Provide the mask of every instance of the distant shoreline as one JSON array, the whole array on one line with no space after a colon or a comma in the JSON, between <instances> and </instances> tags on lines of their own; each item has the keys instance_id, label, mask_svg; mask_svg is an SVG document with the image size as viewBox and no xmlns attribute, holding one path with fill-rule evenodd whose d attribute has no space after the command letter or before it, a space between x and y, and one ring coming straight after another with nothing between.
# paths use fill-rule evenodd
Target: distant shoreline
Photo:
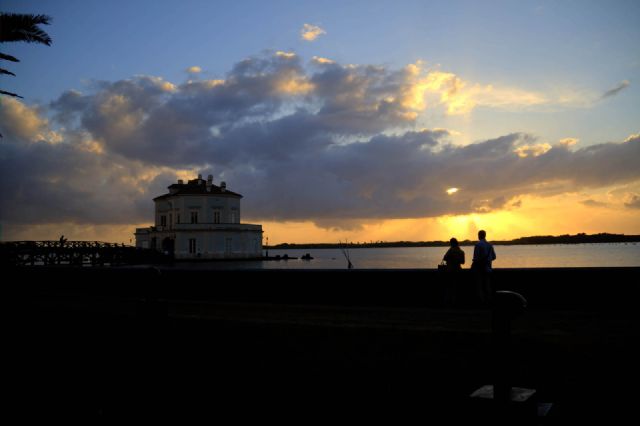
<instances>
[{"instance_id":1,"label":"distant shoreline","mask_svg":"<svg viewBox=\"0 0 640 426\"><path fill-rule=\"evenodd\" d=\"M493 245L533 245L556 244L574 244L597 243L625 243L640 242L640 235L632 235L601 233L589 235L582 233L574 235L546 236L536 236L522 237L511 240L489 240ZM366 243L362 242L330 243L283 243L271 246L264 246L265 249L322 249L355 248L385 248L408 247L442 247L449 246L449 241L405 241L387 242L380 241ZM458 242L464 246L471 246L475 244L475 241L469 240L465 240Z\"/></svg>"}]
</instances>

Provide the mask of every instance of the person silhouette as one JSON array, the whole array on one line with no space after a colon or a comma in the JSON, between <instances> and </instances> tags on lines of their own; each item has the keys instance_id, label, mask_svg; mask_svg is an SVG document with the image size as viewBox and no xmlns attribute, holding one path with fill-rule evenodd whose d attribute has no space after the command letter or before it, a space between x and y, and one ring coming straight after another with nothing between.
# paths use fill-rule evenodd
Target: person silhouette
<instances>
[{"instance_id":1,"label":"person silhouette","mask_svg":"<svg viewBox=\"0 0 640 426\"><path fill-rule=\"evenodd\" d=\"M443 260L446 264L447 280L446 278L444 301L446 305L455 305L459 276L459 272L461 269L461 265L465 263L465 252L460 247L457 238L450 238L450 247L443 257Z\"/></svg>"},{"instance_id":2,"label":"person silhouette","mask_svg":"<svg viewBox=\"0 0 640 426\"><path fill-rule=\"evenodd\" d=\"M483 229L478 232L478 243L475 244L472 264L472 268L475 272L476 288L478 298L481 304L485 305L491 303L493 296L493 290L491 281L492 267L492 261L496 259L496 255L493 247L486 239L486 233Z\"/></svg>"},{"instance_id":3,"label":"person silhouette","mask_svg":"<svg viewBox=\"0 0 640 426\"><path fill-rule=\"evenodd\" d=\"M61 247L65 245L66 240L63 234L60 238L59 241Z\"/></svg>"},{"instance_id":4,"label":"person silhouette","mask_svg":"<svg viewBox=\"0 0 640 426\"><path fill-rule=\"evenodd\" d=\"M460 248L459 244L456 238L450 238L450 247L444 256L443 259L446 263L448 270L461 270L461 265L465 263L465 255L464 251Z\"/></svg>"}]
</instances>

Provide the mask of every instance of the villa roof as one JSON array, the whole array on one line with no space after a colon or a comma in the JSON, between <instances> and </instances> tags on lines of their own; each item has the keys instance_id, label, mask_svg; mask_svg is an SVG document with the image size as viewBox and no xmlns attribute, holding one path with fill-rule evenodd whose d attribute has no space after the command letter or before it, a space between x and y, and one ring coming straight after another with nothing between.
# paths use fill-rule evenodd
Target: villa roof
<instances>
[{"instance_id":1,"label":"villa roof","mask_svg":"<svg viewBox=\"0 0 640 426\"><path fill-rule=\"evenodd\" d=\"M172 184L168 188L170 192L168 194L164 194L154 198L154 201L181 195L197 195L235 197L241 198L242 195L228 190L224 187L218 186L213 184L207 185L207 181L202 179L195 179L193 180L189 180L187 184L182 183Z\"/></svg>"}]
</instances>

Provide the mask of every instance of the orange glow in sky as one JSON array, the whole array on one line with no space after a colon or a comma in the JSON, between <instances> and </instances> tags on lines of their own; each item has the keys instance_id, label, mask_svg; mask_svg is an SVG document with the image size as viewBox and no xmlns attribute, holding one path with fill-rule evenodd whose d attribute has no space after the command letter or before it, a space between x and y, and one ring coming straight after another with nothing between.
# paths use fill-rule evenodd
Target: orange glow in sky
<instances>
[{"instance_id":1,"label":"orange glow in sky","mask_svg":"<svg viewBox=\"0 0 640 426\"><path fill-rule=\"evenodd\" d=\"M637 212L615 206L588 206L580 203L581 196L576 194L571 196L564 195L547 198L533 197L523 197L521 206L516 209L466 215L413 219L395 219L379 221L368 221L349 229L329 228L321 228L310 222L262 222L264 235L269 237L269 245L288 242L303 243L321 242L332 243L347 240L353 242L400 241L446 241L452 237L473 240L477 239L477 230L486 229L489 240L507 240L525 236L575 234L582 232L590 234L604 232L626 234L640 234L640 223Z\"/></svg>"},{"instance_id":2,"label":"orange glow in sky","mask_svg":"<svg viewBox=\"0 0 640 426\"><path fill-rule=\"evenodd\" d=\"M270 244L352 241L423 241L477 238L478 229L486 230L491 241L527 236L590 233L640 234L640 134L638 114L640 98L639 2L580 2L580 14L572 2L497 2L403 2L402 7L386 1L364 9L358 1L303 2L305 6L292 8L285 2L252 2L252 7L221 6L216 2L196 2L185 9L174 2L137 0L126 15L106 2L46 2L46 10L35 0L4 0L3 12L51 14L53 46L36 48L32 43L8 43L6 53L20 59L20 64L7 64L17 77L2 81L3 88L22 98L0 95L0 241L58 239L134 242L135 227L150 226L154 219L153 198L163 194L173 182L211 174L216 183L225 181L230 190L243 195L241 223L261 224ZM139 31L111 31L114 25ZM75 16L83 16L83 25L75 25ZM82 57L81 64L64 59ZM127 56L116 47L127 45Z\"/></svg>"}]
</instances>

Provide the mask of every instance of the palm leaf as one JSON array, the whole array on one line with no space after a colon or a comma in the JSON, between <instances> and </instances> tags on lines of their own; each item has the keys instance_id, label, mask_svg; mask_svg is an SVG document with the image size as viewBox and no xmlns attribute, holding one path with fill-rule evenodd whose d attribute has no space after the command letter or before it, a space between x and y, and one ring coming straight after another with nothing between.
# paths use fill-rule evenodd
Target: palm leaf
<instances>
[{"instance_id":1,"label":"palm leaf","mask_svg":"<svg viewBox=\"0 0 640 426\"><path fill-rule=\"evenodd\" d=\"M44 31L36 26L39 25L48 25L52 19L46 15L19 14L9 13L4 13L0 15L0 42L11 42L22 41L30 43L41 43L49 46L52 41L49 35Z\"/></svg>"},{"instance_id":2,"label":"palm leaf","mask_svg":"<svg viewBox=\"0 0 640 426\"><path fill-rule=\"evenodd\" d=\"M20 98L22 99L23 97L14 93L3 91L5 90L0 90L0 94L6 95L14 97Z\"/></svg>"},{"instance_id":3,"label":"palm leaf","mask_svg":"<svg viewBox=\"0 0 640 426\"><path fill-rule=\"evenodd\" d=\"M15 76L15 74L9 71L2 68L0 68L0 74L10 75Z\"/></svg>"},{"instance_id":4,"label":"palm leaf","mask_svg":"<svg viewBox=\"0 0 640 426\"><path fill-rule=\"evenodd\" d=\"M18 59L10 55L5 54L1 53L0 54L0 59L15 62L20 62Z\"/></svg>"}]
</instances>

